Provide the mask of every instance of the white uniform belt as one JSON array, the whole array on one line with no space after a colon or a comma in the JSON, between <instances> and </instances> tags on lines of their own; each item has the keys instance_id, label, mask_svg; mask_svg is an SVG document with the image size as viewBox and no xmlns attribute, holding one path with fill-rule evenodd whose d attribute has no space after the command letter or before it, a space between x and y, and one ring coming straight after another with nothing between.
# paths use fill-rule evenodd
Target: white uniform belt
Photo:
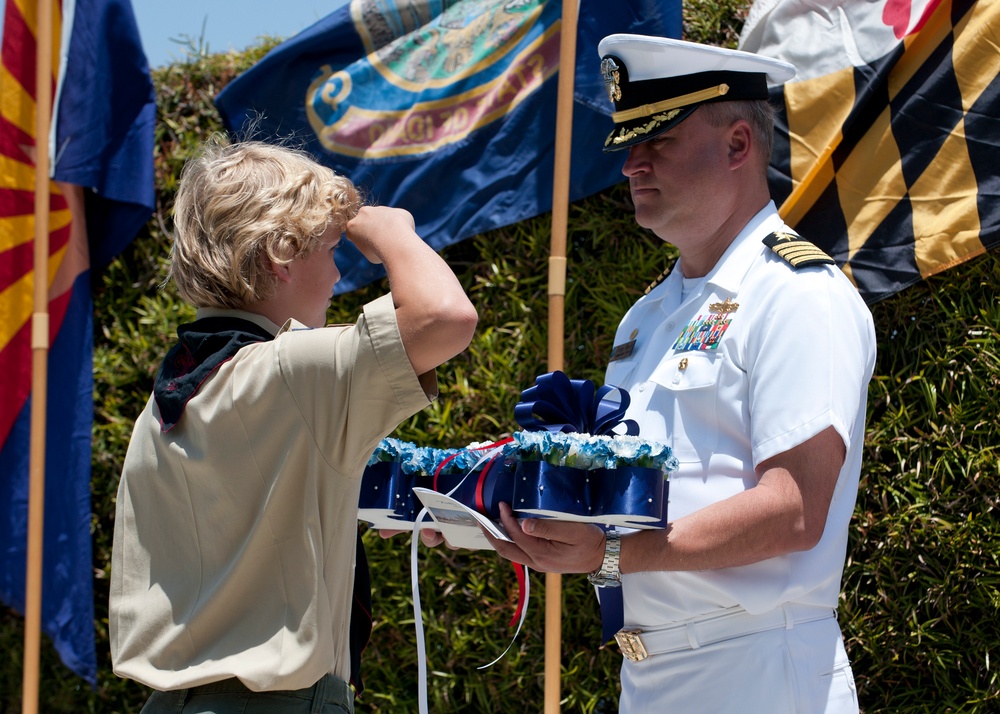
<instances>
[{"instance_id":1,"label":"white uniform belt","mask_svg":"<svg viewBox=\"0 0 1000 714\"><path fill-rule=\"evenodd\" d=\"M738 607L726 610L721 613L679 622L668 627L650 631L624 628L614 635L624 656L635 663L650 656L692 649L751 634L779 628L792 629L795 624L800 624L836 617L835 609L789 603L766 613L753 615Z\"/></svg>"}]
</instances>

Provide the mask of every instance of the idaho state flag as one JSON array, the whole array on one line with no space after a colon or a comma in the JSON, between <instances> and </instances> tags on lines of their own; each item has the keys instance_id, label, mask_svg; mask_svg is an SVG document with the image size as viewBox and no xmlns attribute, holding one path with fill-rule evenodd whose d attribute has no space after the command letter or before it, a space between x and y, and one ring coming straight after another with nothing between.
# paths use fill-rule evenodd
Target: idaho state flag
<instances>
[{"instance_id":1,"label":"idaho state flag","mask_svg":"<svg viewBox=\"0 0 1000 714\"><path fill-rule=\"evenodd\" d=\"M914 283L981 254L1000 243L1000 5L992 0L845 0L817 3L806 0L759 0L749 11L739 48L787 60L800 70L796 79L771 93L785 110L778 128L770 178L775 197L789 225L833 256L871 304Z\"/></svg>"},{"instance_id":2,"label":"idaho state flag","mask_svg":"<svg viewBox=\"0 0 1000 714\"><path fill-rule=\"evenodd\" d=\"M129 0L63 0L55 3L53 25L54 98L52 131L49 137L35 137L36 2L6 0L0 70L0 508L0 600L23 614L25 607L25 588L31 385L31 322L34 280L46 279L49 287L50 343L48 362L42 626L66 665L89 682L96 683L90 520L91 427L93 414L91 265L102 267L130 241L150 216L155 205L153 183L153 132L156 100ZM38 141L49 141L53 181L51 185L49 274L37 277L33 264L35 147Z\"/></svg>"},{"instance_id":3,"label":"idaho state flag","mask_svg":"<svg viewBox=\"0 0 1000 714\"><path fill-rule=\"evenodd\" d=\"M377 203L405 208L413 214L418 233L435 249L551 210L558 68L562 6L558 0L355 0L275 49L224 89L215 101L228 129L238 135L305 146L324 164L355 181ZM681 0L584 0L580 7L577 37L570 196L573 201L622 181L623 156L601 153L613 110L599 70L598 41L608 33L627 32L679 37L681 32ZM382 276L381 267L369 264L353 246L346 245L337 258L343 277L336 290L344 293Z\"/></svg>"}]
</instances>

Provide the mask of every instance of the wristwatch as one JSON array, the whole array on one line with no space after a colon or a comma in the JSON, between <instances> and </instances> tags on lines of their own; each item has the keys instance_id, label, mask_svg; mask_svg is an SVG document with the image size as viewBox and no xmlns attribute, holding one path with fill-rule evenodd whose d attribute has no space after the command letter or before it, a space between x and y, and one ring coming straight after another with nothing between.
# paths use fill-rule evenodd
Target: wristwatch
<instances>
[{"instance_id":1,"label":"wristwatch","mask_svg":"<svg viewBox=\"0 0 1000 714\"><path fill-rule=\"evenodd\" d=\"M588 575L588 580L597 587L621 587L620 556L620 534L616 531L610 530L605 533L605 554L601 567L596 571Z\"/></svg>"}]
</instances>

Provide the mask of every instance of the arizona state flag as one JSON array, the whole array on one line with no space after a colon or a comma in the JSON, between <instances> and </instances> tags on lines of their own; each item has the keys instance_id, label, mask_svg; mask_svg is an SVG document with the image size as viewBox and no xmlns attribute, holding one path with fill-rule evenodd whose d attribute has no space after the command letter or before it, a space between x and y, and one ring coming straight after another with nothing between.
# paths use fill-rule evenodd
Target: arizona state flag
<instances>
[{"instance_id":1,"label":"arizona state flag","mask_svg":"<svg viewBox=\"0 0 1000 714\"><path fill-rule=\"evenodd\" d=\"M349 4L275 49L225 88L215 101L227 127L234 133L272 141L287 139L310 150L323 163L351 179L380 204L405 208L413 214L418 232L435 250L499 226L509 225L551 210L557 86L562 6L560 0L351 0ZM575 98L569 199L576 200L622 181L621 169L625 156L601 153L613 109L599 71L598 42L607 33L628 32L680 37L681 0L583 0L580 6L575 73ZM353 246L346 244L336 259L343 275L336 292L352 290L383 275L381 267L369 264Z\"/></svg>"},{"instance_id":2,"label":"arizona state flag","mask_svg":"<svg viewBox=\"0 0 1000 714\"><path fill-rule=\"evenodd\" d=\"M834 0L822 4L806 0L759 0L751 8L740 39L740 48L789 61L798 68L797 78L771 94L785 110L779 121L770 179L775 198L790 225L835 258L869 303L883 299L914 283L981 254L1000 243L1000 3L993 0Z\"/></svg>"},{"instance_id":3,"label":"arizona state flag","mask_svg":"<svg viewBox=\"0 0 1000 714\"><path fill-rule=\"evenodd\" d=\"M0 68L0 601L22 613L25 608L27 516L31 397L31 332L34 280L48 282L49 337L46 442L46 473L41 623L66 666L91 683L96 682L90 492L91 438L93 414L91 265L101 267L133 239L154 208L153 165L154 92L129 0L53 0L54 99L51 135L35 137L37 4L32 0L6 0ZM35 148L41 140L49 142L52 170L48 275L38 276L33 269Z\"/></svg>"}]
</instances>

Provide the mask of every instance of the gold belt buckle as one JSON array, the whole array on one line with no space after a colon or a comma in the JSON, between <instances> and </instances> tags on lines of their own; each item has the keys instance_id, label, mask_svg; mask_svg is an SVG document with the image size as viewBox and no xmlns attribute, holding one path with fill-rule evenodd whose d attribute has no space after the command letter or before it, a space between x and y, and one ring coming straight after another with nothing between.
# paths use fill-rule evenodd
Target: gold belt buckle
<instances>
[{"instance_id":1,"label":"gold belt buckle","mask_svg":"<svg viewBox=\"0 0 1000 714\"><path fill-rule=\"evenodd\" d=\"M643 631L639 629L623 629L615 634L615 638L623 655L631 661L636 662L642 661L648 657L648 653L639 636Z\"/></svg>"}]
</instances>

